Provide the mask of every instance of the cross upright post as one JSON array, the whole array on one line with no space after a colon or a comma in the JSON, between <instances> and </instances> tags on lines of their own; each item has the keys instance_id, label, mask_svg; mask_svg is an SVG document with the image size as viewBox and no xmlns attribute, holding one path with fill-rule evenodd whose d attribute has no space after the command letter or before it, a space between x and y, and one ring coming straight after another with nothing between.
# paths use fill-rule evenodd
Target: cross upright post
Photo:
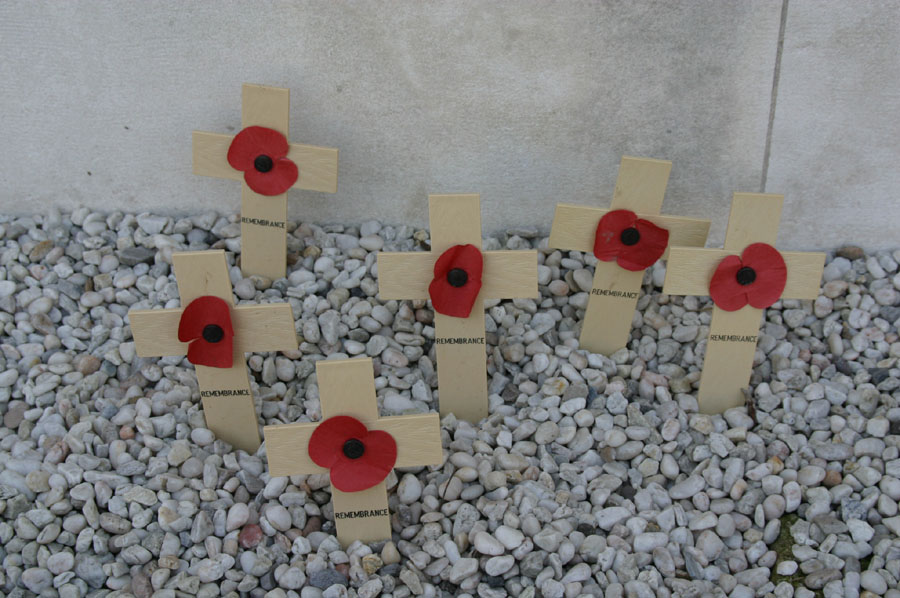
<instances>
[{"instance_id":1,"label":"cross upright post","mask_svg":"<svg viewBox=\"0 0 900 598\"><path fill-rule=\"evenodd\" d=\"M221 439L248 453L255 453L260 443L257 420L244 353L296 349L298 344L291 307L288 303L234 306L231 284L223 250L174 253L172 259L182 307L171 309L132 310L128 314L137 354L142 357L188 355L189 343L179 341L179 332L185 309L194 301L203 297L216 297L227 304L234 333L233 352L229 367L195 366L207 426Z\"/></svg>"},{"instance_id":2,"label":"cross upright post","mask_svg":"<svg viewBox=\"0 0 900 598\"><path fill-rule=\"evenodd\" d=\"M783 202L783 195L746 193L734 193L723 250L685 247L671 247L663 293L673 295L710 295L711 282L724 265L722 261L732 255L746 257L748 247L761 244L772 246L776 241ZM719 413L744 403L743 389L750 379L763 309L747 304L738 309L727 311L718 305L714 305L700 383L698 399L700 411L704 413ZM779 252L787 271L780 298L813 300L818 296L825 257L825 253L801 252ZM744 266L735 276L737 285L744 285L748 288L761 277L761 272L755 272L748 278L740 278L750 269L745 259Z\"/></svg>"},{"instance_id":3,"label":"cross upright post","mask_svg":"<svg viewBox=\"0 0 900 598\"><path fill-rule=\"evenodd\" d=\"M439 416L435 413L379 418L373 371L372 359L367 358L355 358L346 360L325 360L316 362L316 372L323 422L337 416L350 416L361 422L368 430L385 432L392 436L396 444L396 459L391 467L413 467L429 465L440 465L443 461ZM383 480L364 490L345 492L332 485L332 502L338 539L344 547L357 540L365 542L390 539L391 531L386 484ZM320 423L294 423L265 427L266 450L271 476L325 474L330 470L317 464L310 455L310 442Z\"/></svg>"},{"instance_id":4,"label":"cross upright post","mask_svg":"<svg viewBox=\"0 0 900 598\"><path fill-rule=\"evenodd\" d=\"M550 247L573 251L594 252L599 221L608 213L618 210L627 210L651 223L668 231L668 245L703 246L710 226L710 220L704 220L660 215L663 200L672 164L668 161L624 156L621 161L610 209L605 209L565 204L557 204L549 242ZM601 261L597 262L580 336L580 346L592 352L610 355L627 345L644 274L644 268L634 270L625 268L615 261Z\"/></svg>"},{"instance_id":5,"label":"cross upright post","mask_svg":"<svg viewBox=\"0 0 900 598\"><path fill-rule=\"evenodd\" d=\"M484 299L538 297L537 278L537 255L534 250L522 251L482 251L483 263L482 286L467 317L456 317L435 311L435 339L441 416L452 413L461 419L476 423L488 414L485 333ZM479 195L429 195L431 252L395 253L383 252L378 254L378 274L379 294L382 299L430 299L429 284L435 277L435 265L439 258L452 247L469 244L481 250L482 244Z\"/></svg>"},{"instance_id":6,"label":"cross upright post","mask_svg":"<svg viewBox=\"0 0 900 598\"><path fill-rule=\"evenodd\" d=\"M241 222L241 240L242 244L241 267L244 277L253 274L275 279L284 277L286 272L287 191L271 195L256 193L246 182L244 172L236 169L229 163L228 154L235 136L193 131L193 174L242 181ZM288 89L248 84L244 84L242 92L242 127L264 127L276 131L288 139L290 93ZM286 158L296 165L299 174L290 188L336 193L337 188L338 149L290 143ZM255 167L272 169L272 160L266 166Z\"/></svg>"}]
</instances>

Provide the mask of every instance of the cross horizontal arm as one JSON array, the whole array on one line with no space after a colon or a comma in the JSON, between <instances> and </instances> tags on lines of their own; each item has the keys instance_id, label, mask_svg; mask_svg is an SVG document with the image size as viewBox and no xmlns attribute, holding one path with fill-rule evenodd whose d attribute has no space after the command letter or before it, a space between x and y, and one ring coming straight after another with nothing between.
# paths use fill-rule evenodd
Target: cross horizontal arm
<instances>
[{"instance_id":1,"label":"cross horizontal arm","mask_svg":"<svg viewBox=\"0 0 900 598\"><path fill-rule=\"evenodd\" d=\"M568 204L557 204L549 241L549 247L588 253L593 252L597 226L601 218L611 210ZM701 247L705 244L710 224L709 220L670 216L637 214L642 218L670 231L669 246Z\"/></svg>"},{"instance_id":2,"label":"cross horizontal arm","mask_svg":"<svg viewBox=\"0 0 900 598\"><path fill-rule=\"evenodd\" d=\"M235 342L237 353L258 352L296 349L298 345L297 337L293 326L293 316L291 306L286 303L260 305L244 305L235 307L232 311ZM152 357L187 354L188 343L178 341L178 328L183 308L135 311L128 312L137 354L142 357Z\"/></svg>"},{"instance_id":3,"label":"cross horizontal arm","mask_svg":"<svg viewBox=\"0 0 900 598\"><path fill-rule=\"evenodd\" d=\"M740 255L740 252L700 248L672 247L662 293L674 295L708 295L711 278L720 261L729 255ZM787 267L787 282L781 297L792 299L814 299L818 296L825 257L825 253L803 252L781 252Z\"/></svg>"},{"instance_id":4,"label":"cross horizontal arm","mask_svg":"<svg viewBox=\"0 0 900 598\"><path fill-rule=\"evenodd\" d=\"M434 264L438 257L431 252L378 252L377 257L378 274L377 278L379 295L382 300L429 299L428 287L433 277Z\"/></svg>"},{"instance_id":5,"label":"cross horizontal arm","mask_svg":"<svg viewBox=\"0 0 900 598\"><path fill-rule=\"evenodd\" d=\"M397 460L394 467L411 467L442 464L443 460L438 413L381 418L374 421L362 421L369 430L382 430L391 434L397 444ZM301 475L325 473L328 470L317 465L309 458L308 449L309 439L319 423L296 423L287 425L265 426L264 431L269 471L272 476Z\"/></svg>"},{"instance_id":6,"label":"cross horizontal arm","mask_svg":"<svg viewBox=\"0 0 900 598\"><path fill-rule=\"evenodd\" d=\"M297 164L299 171L299 176L292 188L332 193L337 192L338 149L308 145L291 143L288 158ZM197 175L238 180L243 180L243 173L232 168L227 161L227 153L233 137L230 135L193 131L193 173Z\"/></svg>"},{"instance_id":7,"label":"cross horizontal arm","mask_svg":"<svg viewBox=\"0 0 900 598\"><path fill-rule=\"evenodd\" d=\"M480 297L490 299L513 298L534 298L539 296L537 276L537 252L533 250L505 251L484 251L484 270L482 279L483 283Z\"/></svg>"},{"instance_id":8,"label":"cross horizontal arm","mask_svg":"<svg viewBox=\"0 0 900 598\"><path fill-rule=\"evenodd\" d=\"M537 282L537 252L532 250L514 251L484 251L484 265L480 297L491 299L537 297L539 294ZM382 299L429 299L428 288L434 277L434 263L440 257L433 252L421 253L398 253L385 252L378 254L378 274L379 294Z\"/></svg>"}]
</instances>

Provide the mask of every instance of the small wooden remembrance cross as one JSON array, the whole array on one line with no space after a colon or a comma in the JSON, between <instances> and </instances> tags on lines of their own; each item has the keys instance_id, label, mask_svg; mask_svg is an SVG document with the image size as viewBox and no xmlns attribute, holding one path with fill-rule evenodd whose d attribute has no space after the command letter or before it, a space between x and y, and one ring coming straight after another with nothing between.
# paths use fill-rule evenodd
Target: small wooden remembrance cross
<instances>
[{"instance_id":1,"label":"small wooden remembrance cross","mask_svg":"<svg viewBox=\"0 0 900 598\"><path fill-rule=\"evenodd\" d=\"M241 226L242 245L241 268L245 276L260 275L274 280L286 276L286 256L287 189L292 188L334 193L337 189L338 149L287 143L289 127L289 89L244 84L242 91L242 131L237 136L193 131L193 174L242 181ZM235 147L234 140L246 135L251 128L258 134L249 139L239 139L245 145ZM274 189L271 182L261 181L264 175L278 178L281 184ZM232 166L232 159L244 162L241 171ZM283 171L291 171L292 177L281 179ZM281 149L266 150L276 145L281 144ZM283 137L277 143L271 136Z\"/></svg>"},{"instance_id":2,"label":"small wooden remembrance cross","mask_svg":"<svg viewBox=\"0 0 900 598\"><path fill-rule=\"evenodd\" d=\"M621 161L610 210L566 204L557 204L549 242L550 247L591 253L595 251L595 243L601 218L613 211L626 210L635 213L637 217L669 231L667 246L704 246L711 221L660 215L661 208L672 163L667 161L624 156ZM645 268L652 264L653 258L647 266L637 265L627 269L610 254L609 261L598 260L580 334L580 346L592 352L610 355L627 345L637 301L639 297ZM627 232L615 230L615 236L623 235ZM664 240L658 248L664 252Z\"/></svg>"},{"instance_id":3,"label":"small wooden remembrance cross","mask_svg":"<svg viewBox=\"0 0 900 598\"><path fill-rule=\"evenodd\" d=\"M323 421L319 423L297 423L264 427L270 476L281 476L332 473L332 502L338 539L344 547L356 540L366 542L391 539L391 528L385 478L393 467L411 467L442 464L443 460L439 416L435 413L379 418L372 361L369 357L344 360L325 360L315 363ZM369 434L390 435L395 443L395 460L384 465L381 480L372 479L367 488L356 491L342 491L335 487L335 468L328 469L317 464L310 455L316 429L342 419L348 419L347 415L362 423ZM353 467L367 467L364 459L385 456L364 454L375 449L364 438L360 439L350 435L347 439L339 438L345 456L354 461L342 460L352 468L343 475L358 478L367 475L367 471L353 471ZM353 455L347 451L352 448L359 452Z\"/></svg>"},{"instance_id":4,"label":"small wooden remembrance cross","mask_svg":"<svg viewBox=\"0 0 900 598\"><path fill-rule=\"evenodd\" d=\"M780 298L801 299L814 299L818 296L825 257L824 253L777 252L772 246L776 241L784 196L768 194L734 193L723 250L698 248L671 247L663 293L674 295L712 295L714 306L701 377L698 399L700 411L704 413L719 413L744 403L743 390L750 380L763 309Z\"/></svg>"},{"instance_id":5,"label":"small wooden remembrance cross","mask_svg":"<svg viewBox=\"0 0 900 598\"><path fill-rule=\"evenodd\" d=\"M461 419L476 423L488 414L485 332L484 299L537 297L537 251L481 251L480 197L476 194L463 195L429 195L431 252L378 253L378 274L379 294L382 299L431 299L435 309L435 339L441 416L452 413ZM467 316L455 316L442 313L431 292L433 285L442 283L436 269L452 250L467 245L480 264L480 291L476 290L466 299L471 308ZM465 291L474 276L469 272L470 281L463 273L463 287L447 278L449 284ZM455 268L443 275L447 277L460 272Z\"/></svg>"},{"instance_id":6,"label":"small wooden remembrance cross","mask_svg":"<svg viewBox=\"0 0 900 598\"><path fill-rule=\"evenodd\" d=\"M182 307L170 309L133 310L128 313L137 354L142 357L191 355L189 343L178 340L185 323L185 310L192 309L187 315L188 320L195 317L194 303L197 307L211 298L221 306L226 305L228 314L197 313L196 325L202 327L203 335L192 343L202 343L204 339L216 344L222 342L222 329L233 328L233 345L230 358L224 356L229 367L194 364L207 425L219 438L248 453L255 453L260 443L257 420L244 353L296 349L298 345L291 306L287 303L234 306L231 285L224 252L220 250L174 253L172 259ZM217 335L209 336L207 328L218 329Z\"/></svg>"}]
</instances>

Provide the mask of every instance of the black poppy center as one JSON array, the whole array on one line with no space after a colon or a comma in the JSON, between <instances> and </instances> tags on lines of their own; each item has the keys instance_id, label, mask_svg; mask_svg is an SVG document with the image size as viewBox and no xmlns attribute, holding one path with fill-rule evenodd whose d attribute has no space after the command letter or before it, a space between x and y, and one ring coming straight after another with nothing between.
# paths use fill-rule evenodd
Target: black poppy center
<instances>
[{"instance_id":1,"label":"black poppy center","mask_svg":"<svg viewBox=\"0 0 900 598\"><path fill-rule=\"evenodd\" d=\"M204 340L210 343L219 343L224 337L224 330L218 325L214 324L210 324L205 326L202 332L202 336Z\"/></svg>"},{"instance_id":2,"label":"black poppy center","mask_svg":"<svg viewBox=\"0 0 900 598\"><path fill-rule=\"evenodd\" d=\"M345 456L351 459L357 459L363 456L365 450L365 446L359 439L351 438L344 443L343 448L343 452Z\"/></svg>"},{"instance_id":3,"label":"black poppy center","mask_svg":"<svg viewBox=\"0 0 900 598\"><path fill-rule=\"evenodd\" d=\"M622 231L620 239L623 244L627 246L631 246L637 244L640 240L640 234L638 230L634 227L630 227Z\"/></svg>"},{"instance_id":4,"label":"black poppy center","mask_svg":"<svg viewBox=\"0 0 900 598\"><path fill-rule=\"evenodd\" d=\"M450 285L454 287L461 287L465 285L468 279L467 271L459 268L454 268L449 271L447 275L447 280Z\"/></svg>"},{"instance_id":5,"label":"black poppy center","mask_svg":"<svg viewBox=\"0 0 900 598\"><path fill-rule=\"evenodd\" d=\"M254 165L255 169L260 172L264 173L268 172L272 169L274 164L272 159L269 155L261 154L255 158Z\"/></svg>"},{"instance_id":6,"label":"black poppy center","mask_svg":"<svg viewBox=\"0 0 900 598\"><path fill-rule=\"evenodd\" d=\"M750 267L745 266L738 270L736 274L736 279L739 284L745 286L750 284L754 282L756 278L756 273L754 269Z\"/></svg>"}]
</instances>

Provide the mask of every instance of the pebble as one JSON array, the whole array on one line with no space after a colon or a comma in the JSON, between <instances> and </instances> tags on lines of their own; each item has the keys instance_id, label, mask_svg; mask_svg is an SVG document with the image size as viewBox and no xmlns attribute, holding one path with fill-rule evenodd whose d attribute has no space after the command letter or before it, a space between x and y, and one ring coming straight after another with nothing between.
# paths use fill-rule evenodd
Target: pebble
<instances>
[{"instance_id":1,"label":"pebble","mask_svg":"<svg viewBox=\"0 0 900 598\"><path fill-rule=\"evenodd\" d=\"M501 525L495 530L494 535L501 544L510 550L514 550L520 546L521 546L525 538L523 533L519 530L503 525Z\"/></svg>"},{"instance_id":2,"label":"pebble","mask_svg":"<svg viewBox=\"0 0 900 598\"><path fill-rule=\"evenodd\" d=\"M247 505L243 503L234 503L228 511L225 521L225 530L230 531L238 529L244 525L249 520L249 509Z\"/></svg>"},{"instance_id":3,"label":"pebble","mask_svg":"<svg viewBox=\"0 0 900 598\"><path fill-rule=\"evenodd\" d=\"M246 549L251 549L257 546L263 538L263 533L261 528L255 524L247 524L242 528L238 538L239 544Z\"/></svg>"},{"instance_id":4,"label":"pebble","mask_svg":"<svg viewBox=\"0 0 900 598\"><path fill-rule=\"evenodd\" d=\"M309 574L308 578L311 585L317 588L324 589L328 588L336 584L346 586L348 583L347 577L343 574L335 569L331 568L324 568L326 569L316 570Z\"/></svg>"},{"instance_id":5,"label":"pebble","mask_svg":"<svg viewBox=\"0 0 900 598\"><path fill-rule=\"evenodd\" d=\"M701 491L705 486L705 480L701 477L693 475L695 476L690 476L673 486L669 489L669 495L674 499L679 500L689 498Z\"/></svg>"},{"instance_id":6,"label":"pebble","mask_svg":"<svg viewBox=\"0 0 900 598\"><path fill-rule=\"evenodd\" d=\"M291 527L292 523L291 515L285 507L276 503L275 505L270 505L266 512L266 518L275 530L282 531L282 532L286 531Z\"/></svg>"},{"instance_id":7,"label":"pebble","mask_svg":"<svg viewBox=\"0 0 900 598\"><path fill-rule=\"evenodd\" d=\"M473 545L477 551L485 555L500 555L504 553L505 549L504 545L498 540L486 532L481 531L475 534L473 541Z\"/></svg>"},{"instance_id":8,"label":"pebble","mask_svg":"<svg viewBox=\"0 0 900 598\"><path fill-rule=\"evenodd\" d=\"M36 593L40 593L52 587L53 577L49 570L33 567L25 570L21 576L21 580L25 587L32 592Z\"/></svg>"},{"instance_id":9,"label":"pebble","mask_svg":"<svg viewBox=\"0 0 900 598\"><path fill-rule=\"evenodd\" d=\"M235 564L235 559L227 554L219 554L215 556L217 557L204 559L200 562L197 568L197 577L201 583L206 583L215 581L223 577L226 571L230 569Z\"/></svg>"},{"instance_id":10,"label":"pebble","mask_svg":"<svg viewBox=\"0 0 900 598\"><path fill-rule=\"evenodd\" d=\"M460 558L450 569L448 576L448 579L451 583L458 584L478 571L478 561L473 558Z\"/></svg>"},{"instance_id":11,"label":"pebble","mask_svg":"<svg viewBox=\"0 0 900 598\"><path fill-rule=\"evenodd\" d=\"M887 591L888 588L886 580L878 572L871 570L867 570L860 573L860 584L862 588L878 595L884 595Z\"/></svg>"},{"instance_id":12,"label":"pebble","mask_svg":"<svg viewBox=\"0 0 900 598\"><path fill-rule=\"evenodd\" d=\"M605 530L609 530L618 523L626 519L631 516L631 512L627 509L623 507L607 507L598 512L596 516L598 526Z\"/></svg>"},{"instance_id":13,"label":"pebble","mask_svg":"<svg viewBox=\"0 0 900 598\"><path fill-rule=\"evenodd\" d=\"M651 552L656 548L665 546L668 543L669 539L667 534L659 532L647 532L636 535L634 539L634 551L640 553L647 553Z\"/></svg>"},{"instance_id":14,"label":"pebble","mask_svg":"<svg viewBox=\"0 0 900 598\"><path fill-rule=\"evenodd\" d=\"M422 496L422 484L415 475L409 474L405 474L398 485L397 492L398 498L402 504L413 504Z\"/></svg>"},{"instance_id":15,"label":"pebble","mask_svg":"<svg viewBox=\"0 0 900 598\"><path fill-rule=\"evenodd\" d=\"M285 571L284 571L278 579L278 583L279 587L290 590L296 590L301 588L304 584L306 580L306 576L302 570L298 567L290 567Z\"/></svg>"},{"instance_id":16,"label":"pebble","mask_svg":"<svg viewBox=\"0 0 900 598\"><path fill-rule=\"evenodd\" d=\"M66 551L61 551L50 556L47 560L47 568L52 574L57 575L71 570L74 566L75 559L73 553Z\"/></svg>"},{"instance_id":17,"label":"pebble","mask_svg":"<svg viewBox=\"0 0 900 598\"><path fill-rule=\"evenodd\" d=\"M501 576L511 569L515 564L515 558L509 554L504 556L496 556L487 560L484 567L485 572L489 575L494 576Z\"/></svg>"}]
</instances>

